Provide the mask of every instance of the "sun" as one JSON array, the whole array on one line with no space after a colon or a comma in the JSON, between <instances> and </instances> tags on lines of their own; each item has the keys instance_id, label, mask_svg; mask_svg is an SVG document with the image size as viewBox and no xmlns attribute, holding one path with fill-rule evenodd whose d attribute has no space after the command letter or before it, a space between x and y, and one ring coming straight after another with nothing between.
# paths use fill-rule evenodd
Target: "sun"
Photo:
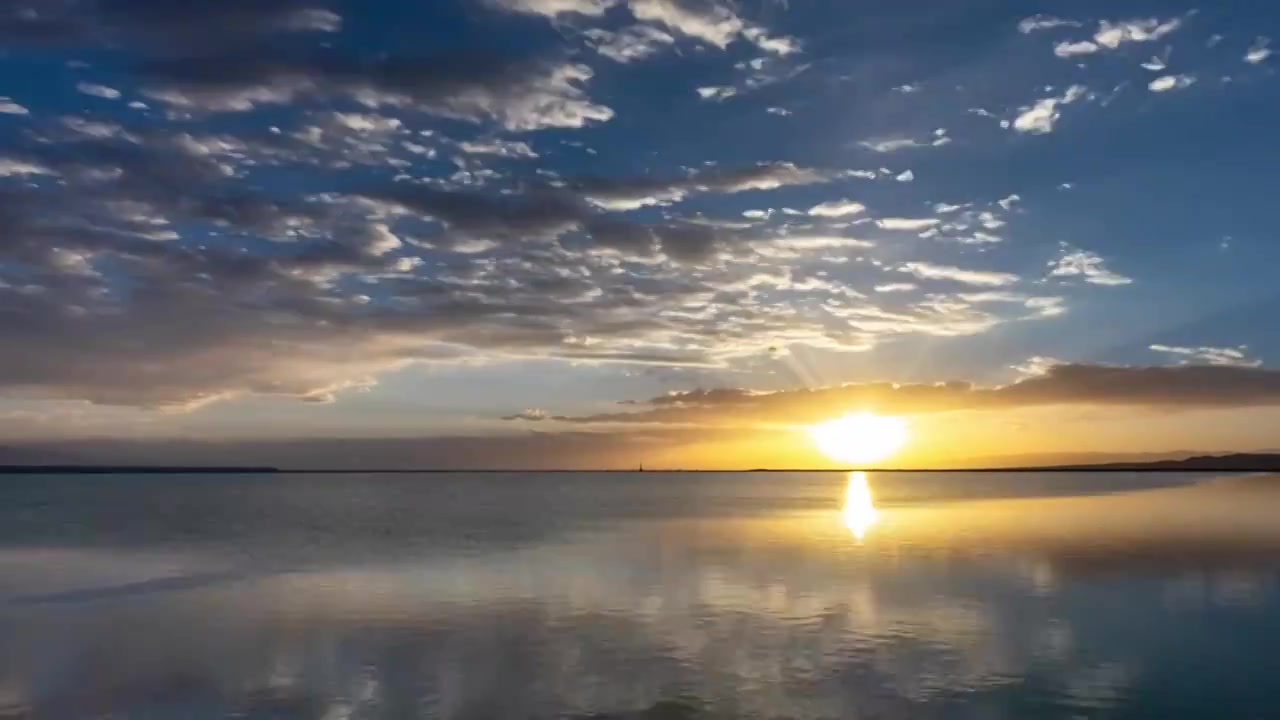
<instances>
[{"instance_id":1,"label":"sun","mask_svg":"<svg viewBox=\"0 0 1280 720\"><path fill-rule=\"evenodd\" d=\"M869 412L862 412L823 422L811 427L809 432L817 448L832 460L858 465L880 461L892 456L908 441L908 424L903 418L877 415Z\"/></svg>"}]
</instances>

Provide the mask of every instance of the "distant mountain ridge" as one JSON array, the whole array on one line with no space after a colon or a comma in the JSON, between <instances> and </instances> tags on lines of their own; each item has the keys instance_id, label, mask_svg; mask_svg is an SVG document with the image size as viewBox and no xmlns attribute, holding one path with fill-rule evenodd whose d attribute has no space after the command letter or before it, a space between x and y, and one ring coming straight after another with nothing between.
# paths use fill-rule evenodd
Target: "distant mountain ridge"
<instances>
[{"instance_id":1,"label":"distant mountain ridge","mask_svg":"<svg viewBox=\"0 0 1280 720\"><path fill-rule=\"evenodd\" d=\"M1233 471L1280 472L1280 453L1237 453L1222 455L1201 455L1178 459L1137 462L1118 462L1078 465L1062 465L1037 468L1043 470L1088 470L1092 471L1107 470L1123 471L1127 470L1166 471Z\"/></svg>"}]
</instances>

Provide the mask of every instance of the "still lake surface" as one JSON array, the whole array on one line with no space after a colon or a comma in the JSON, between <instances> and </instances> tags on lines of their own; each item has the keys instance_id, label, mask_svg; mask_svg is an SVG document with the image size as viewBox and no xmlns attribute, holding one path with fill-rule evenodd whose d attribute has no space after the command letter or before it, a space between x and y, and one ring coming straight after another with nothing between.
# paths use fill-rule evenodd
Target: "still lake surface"
<instances>
[{"instance_id":1,"label":"still lake surface","mask_svg":"<svg viewBox=\"0 0 1280 720\"><path fill-rule=\"evenodd\" d=\"M835 718L1280 718L1280 478L1153 474L512 474L0 477L0 718Z\"/></svg>"}]
</instances>

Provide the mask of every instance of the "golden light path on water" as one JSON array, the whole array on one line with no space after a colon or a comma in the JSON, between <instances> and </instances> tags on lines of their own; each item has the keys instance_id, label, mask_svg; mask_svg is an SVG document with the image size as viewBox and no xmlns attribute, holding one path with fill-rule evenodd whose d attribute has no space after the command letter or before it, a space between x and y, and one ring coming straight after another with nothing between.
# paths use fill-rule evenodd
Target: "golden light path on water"
<instances>
[{"instance_id":1,"label":"golden light path on water","mask_svg":"<svg viewBox=\"0 0 1280 720\"><path fill-rule=\"evenodd\" d=\"M844 524L857 540L861 541L878 519L878 513L874 505L874 500L864 471L854 471L849 474L842 514Z\"/></svg>"}]
</instances>

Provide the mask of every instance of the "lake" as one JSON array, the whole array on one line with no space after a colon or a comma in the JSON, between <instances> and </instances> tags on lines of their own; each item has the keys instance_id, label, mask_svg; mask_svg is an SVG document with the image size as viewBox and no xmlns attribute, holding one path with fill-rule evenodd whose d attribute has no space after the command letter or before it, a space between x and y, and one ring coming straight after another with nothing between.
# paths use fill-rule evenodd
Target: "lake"
<instances>
[{"instance_id":1,"label":"lake","mask_svg":"<svg viewBox=\"0 0 1280 720\"><path fill-rule=\"evenodd\" d=\"M852 718L1280 718L1280 478L1167 474L649 473L368 474L0 477L0 718Z\"/></svg>"}]
</instances>

